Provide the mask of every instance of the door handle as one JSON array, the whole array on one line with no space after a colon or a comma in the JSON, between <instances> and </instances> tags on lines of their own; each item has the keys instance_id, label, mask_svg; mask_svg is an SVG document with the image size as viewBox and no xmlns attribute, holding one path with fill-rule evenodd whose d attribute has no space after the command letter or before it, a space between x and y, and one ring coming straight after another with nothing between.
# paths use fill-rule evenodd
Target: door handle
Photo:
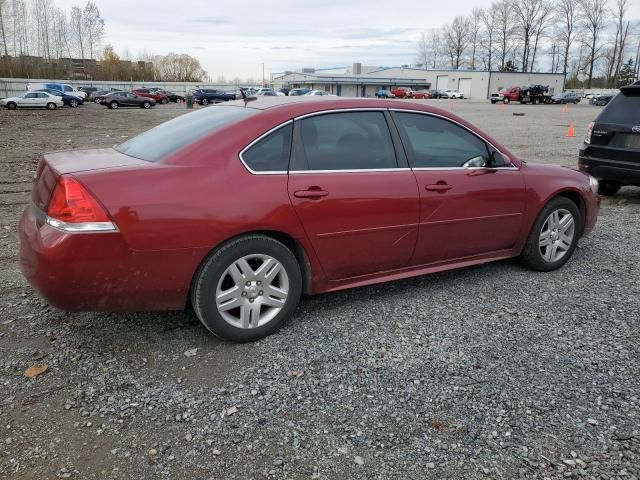
<instances>
[{"instance_id":1,"label":"door handle","mask_svg":"<svg viewBox=\"0 0 640 480\"><path fill-rule=\"evenodd\" d=\"M311 199L325 197L329 195L329 192L323 190L317 189L310 189L306 190L298 191L294 192L294 196L298 198L309 198Z\"/></svg>"},{"instance_id":2,"label":"door handle","mask_svg":"<svg viewBox=\"0 0 640 480\"><path fill-rule=\"evenodd\" d=\"M439 181L439 183L427 185L426 184L425 189L431 191L444 192L449 190L453 187L451 185L444 183L440 183Z\"/></svg>"}]
</instances>

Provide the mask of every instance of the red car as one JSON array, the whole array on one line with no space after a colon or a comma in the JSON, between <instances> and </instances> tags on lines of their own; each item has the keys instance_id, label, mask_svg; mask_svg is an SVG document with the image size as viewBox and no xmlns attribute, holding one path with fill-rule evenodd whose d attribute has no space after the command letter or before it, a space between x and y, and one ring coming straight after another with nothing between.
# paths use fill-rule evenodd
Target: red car
<instances>
[{"instance_id":1,"label":"red car","mask_svg":"<svg viewBox=\"0 0 640 480\"><path fill-rule=\"evenodd\" d=\"M409 87L395 87L391 89L391 93L397 98L412 98L414 93L412 89Z\"/></svg>"},{"instance_id":2,"label":"red car","mask_svg":"<svg viewBox=\"0 0 640 480\"><path fill-rule=\"evenodd\" d=\"M250 101L233 101L177 117L115 147L47 154L40 161L30 204L19 225L21 269L28 280L51 304L66 311L107 310L111 311L184 309L189 302L204 325L216 335L235 341L255 340L272 333L293 315L302 293L317 294L515 257L534 270L547 271L561 267L571 256L580 237L594 227L599 209L596 179L576 170L524 162L500 144L459 117L431 106L374 99L341 98L273 97Z\"/></svg>"},{"instance_id":3,"label":"red car","mask_svg":"<svg viewBox=\"0 0 640 480\"><path fill-rule=\"evenodd\" d=\"M433 98L433 95L429 92L425 90L422 90L418 91L413 91L411 96L415 99L429 99Z\"/></svg>"},{"instance_id":4,"label":"red car","mask_svg":"<svg viewBox=\"0 0 640 480\"><path fill-rule=\"evenodd\" d=\"M166 104L170 101L168 95L159 91L151 91L150 89L143 88L139 89L136 89L131 92L138 96L150 98L156 101L157 103Z\"/></svg>"}]
</instances>

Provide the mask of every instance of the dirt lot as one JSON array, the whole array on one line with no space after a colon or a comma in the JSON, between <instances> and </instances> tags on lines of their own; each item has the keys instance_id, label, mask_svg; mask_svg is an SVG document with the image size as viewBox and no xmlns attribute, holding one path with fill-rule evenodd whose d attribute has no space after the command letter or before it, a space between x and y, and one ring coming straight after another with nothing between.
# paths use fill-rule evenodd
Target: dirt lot
<instances>
[{"instance_id":1,"label":"dirt lot","mask_svg":"<svg viewBox=\"0 0 640 480\"><path fill-rule=\"evenodd\" d=\"M190 313L70 314L50 309L24 281L17 263L17 221L27 203L38 156L45 151L112 144L186 111L174 104L147 111L135 109L112 111L91 104L75 110L0 112L0 431L0 478L52 479L56 478L109 479L387 478L640 478L640 189L625 188L614 199L605 199L596 231L582 241L573 259L561 270L547 274L529 272L511 261L304 299L294 319L277 334L255 344L235 345L215 340ZM567 114L558 106L508 106L505 112L487 103L432 101L472 121L525 159L574 167L586 126L600 109L586 105L571 106ZM47 365L47 371L34 380L24 377L26 368ZM575 122L577 138L565 138L568 123Z\"/></svg>"}]
</instances>

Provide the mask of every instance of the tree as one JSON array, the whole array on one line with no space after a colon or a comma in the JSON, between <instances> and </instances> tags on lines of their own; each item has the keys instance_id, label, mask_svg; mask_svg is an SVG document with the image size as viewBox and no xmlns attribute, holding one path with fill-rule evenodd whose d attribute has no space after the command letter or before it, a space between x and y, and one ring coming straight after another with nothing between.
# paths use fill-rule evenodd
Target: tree
<instances>
[{"instance_id":1,"label":"tree","mask_svg":"<svg viewBox=\"0 0 640 480\"><path fill-rule=\"evenodd\" d=\"M483 19L485 13L482 8L474 7L468 21L469 29L469 41L471 45L470 62L470 68L475 71L476 68L476 56L480 39Z\"/></svg>"},{"instance_id":2,"label":"tree","mask_svg":"<svg viewBox=\"0 0 640 480\"><path fill-rule=\"evenodd\" d=\"M120 58L111 45L105 45L102 55L102 69L106 77L111 80L119 79L119 75L121 70L121 65Z\"/></svg>"},{"instance_id":3,"label":"tree","mask_svg":"<svg viewBox=\"0 0 640 480\"><path fill-rule=\"evenodd\" d=\"M587 88L591 88L596 60L600 51L602 46L599 42L602 31L605 27L607 22L606 11L606 0L578 0L582 10L581 27L585 36L583 43L587 50L587 67L588 73Z\"/></svg>"},{"instance_id":4,"label":"tree","mask_svg":"<svg viewBox=\"0 0 640 480\"><path fill-rule=\"evenodd\" d=\"M531 44L532 38L541 27L542 23L541 16L546 14L544 0L516 0L510 4L515 16L517 29L521 37L523 51L522 54L522 71L525 72L529 69L531 53Z\"/></svg>"},{"instance_id":5,"label":"tree","mask_svg":"<svg viewBox=\"0 0 640 480\"><path fill-rule=\"evenodd\" d=\"M70 28L71 36L76 47L76 51L81 59L85 59L85 23L82 16L82 11L79 7L75 6L71 8L70 23Z\"/></svg>"},{"instance_id":6,"label":"tree","mask_svg":"<svg viewBox=\"0 0 640 480\"><path fill-rule=\"evenodd\" d=\"M577 0L560 0L558 6L558 13L557 18L561 26L559 36L564 51L563 58L563 74L566 75L569 61L569 54L574 38L577 20L578 20L578 5Z\"/></svg>"},{"instance_id":7,"label":"tree","mask_svg":"<svg viewBox=\"0 0 640 480\"><path fill-rule=\"evenodd\" d=\"M616 0L615 9L613 10L616 20L616 31L615 40L613 48L613 55L607 75L610 87L611 86L615 85L620 71L625 53L626 46L630 28L630 23L627 19L625 23L625 17L628 7L628 0Z\"/></svg>"},{"instance_id":8,"label":"tree","mask_svg":"<svg viewBox=\"0 0 640 480\"><path fill-rule=\"evenodd\" d=\"M426 40L425 34L426 33L422 32L421 37L417 44L417 48L416 61L415 63L423 66L425 70L428 68L429 54L429 46Z\"/></svg>"},{"instance_id":9,"label":"tree","mask_svg":"<svg viewBox=\"0 0 640 480\"><path fill-rule=\"evenodd\" d=\"M467 42L469 35L469 24L468 20L461 16L457 16L450 25L445 26L443 31L446 51L449 56L451 68L458 69L463 65L463 56L465 52Z\"/></svg>"},{"instance_id":10,"label":"tree","mask_svg":"<svg viewBox=\"0 0 640 480\"><path fill-rule=\"evenodd\" d=\"M6 0L0 0L0 32L1 36L4 55L8 58L9 55L7 42L4 18L6 10L5 7Z\"/></svg>"},{"instance_id":11,"label":"tree","mask_svg":"<svg viewBox=\"0 0 640 480\"><path fill-rule=\"evenodd\" d=\"M154 59L154 65L158 72L160 79L164 81L189 82L200 82L206 77L206 73L202 68L199 61L187 54L179 54L171 53L165 56L159 56Z\"/></svg>"},{"instance_id":12,"label":"tree","mask_svg":"<svg viewBox=\"0 0 640 480\"><path fill-rule=\"evenodd\" d=\"M517 72L518 70L513 61L512 60L508 60L502 68L501 66L500 72Z\"/></svg>"},{"instance_id":13,"label":"tree","mask_svg":"<svg viewBox=\"0 0 640 480\"><path fill-rule=\"evenodd\" d=\"M101 18L99 10L96 4L92 2L87 2L82 12L83 28L84 34L86 37L86 42L87 50L89 54L89 58L95 58L95 56L98 52L100 44L104 36L104 20Z\"/></svg>"},{"instance_id":14,"label":"tree","mask_svg":"<svg viewBox=\"0 0 640 480\"><path fill-rule=\"evenodd\" d=\"M497 6L494 2L489 9L484 11L481 19L484 30L483 40L481 44L484 52L483 61L485 68L490 71L492 70L493 62L493 54L496 31L496 10Z\"/></svg>"},{"instance_id":15,"label":"tree","mask_svg":"<svg viewBox=\"0 0 640 480\"><path fill-rule=\"evenodd\" d=\"M498 62L500 65L500 71L503 71L508 57L513 47L513 28L514 19L511 4L508 0L501 0L492 6L492 12L495 16L497 29L497 52Z\"/></svg>"},{"instance_id":16,"label":"tree","mask_svg":"<svg viewBox=\"0 0 640 480\"><path fill-rule=\"evenodd\" d=\"M622 86L632 84L635 79L635 68L634 61L631 56L628 61L623 65L619 73L618 81L617 86L618 88Z\"/></svg>"}]
</instances>

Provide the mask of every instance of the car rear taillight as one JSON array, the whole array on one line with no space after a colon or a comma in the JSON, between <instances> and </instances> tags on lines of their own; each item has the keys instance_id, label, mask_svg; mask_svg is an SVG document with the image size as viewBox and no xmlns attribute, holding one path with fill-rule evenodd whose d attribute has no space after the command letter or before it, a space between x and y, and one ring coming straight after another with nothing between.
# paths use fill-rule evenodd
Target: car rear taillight
<instances>
[{"instance_id":1,"label":"car rear taillight","mask_svg":"<svg viewBox=\"0 0 640 480\"><path fill-rule=\"evenodd\" d=\"M70 232L116 231L116 227L109 217L106 211L83 185L71 176L64 175L59 178L51 198L47 211L47 223L52 226Z\"/></svg>"},{"instance_id":2,"label":"car rear taillight","mask_svg":"<svg viewBox=\"0 0 640 480\"><path fill-rule=\"evenodd\" d=\"M587 133L584 141L585 141L586 144L590 144L593 130L595 123L595 122L591 121L587 128Z\"/></svg>"}]
</instances>

